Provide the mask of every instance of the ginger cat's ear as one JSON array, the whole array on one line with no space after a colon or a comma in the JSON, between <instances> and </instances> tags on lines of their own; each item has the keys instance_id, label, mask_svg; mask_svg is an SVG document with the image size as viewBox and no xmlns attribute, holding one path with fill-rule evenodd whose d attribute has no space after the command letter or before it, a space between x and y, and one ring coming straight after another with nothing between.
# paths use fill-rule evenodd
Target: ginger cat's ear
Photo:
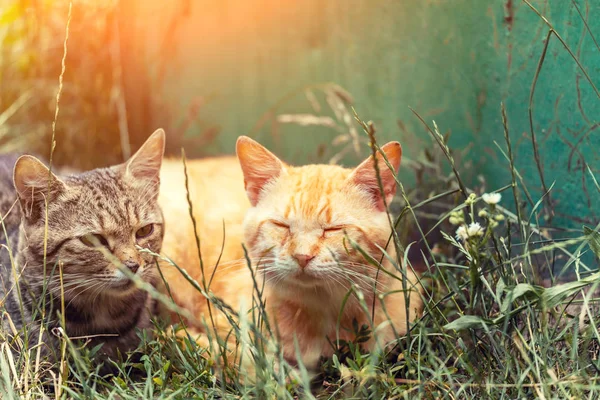
<instances>
[{"instance_id":1,"label":"ginger cat's ear","mask_svg":"<svg viewBox=\"0 0 600 400\"><path fill-rule=\"evenodd\" d=\"M13 172L13 180L14 184L24 216L30 220L36 220L42 215L42 211L45 207L45 198L49 202L53 200L66 190L66 186L60 179L50 172L48 168L39 160L35 157L27 155L23 155L16 161Z\"/></svg>"},{"instance_id":2,"label":"ginger cat's ear","mask_svg":"<svg viewBox=\"0 0 600 400\"><path fill-rule=\"evenodd\" d=\"M399 142L394 141L388 143L381 147L381 150L385 155L389 163L395 170L390 170L381 153L377 151L376 158L377 164L379 168L383 189L383 197L380 189L374 164L373 157L371 156L357 167L355 169L349 177L350 182L370 194L376 208L381 211L385 211L383 198L388 205L392 200L396 191L396 182L395 177L400 165L402 153L402 149Z\"/></svg>"},{"instance_id":3,"label":"ginger cat's ear","mask_svg":"<svg viewBox=\"0 0 600 400\"><path fill-rule=\"evenodd\" d=\"M157 182L159 181L160 169L164 153L165 145L165 133L163 129L158 129L151 135L141 147L125 164L125 175L134 178L135 180Z\"/></svg>"},{"instance_id":4,"label":"ginger cat's ear","mask_svg":"<svg viewBox=\"0 0 600 400\"><path fill-rule=\"evenodd\" d=\"M285 169L285 164L264 147L257 142L245 136L240 136L237 141L236 146L236 151L243 173L246 192L252 206L257 204L262 190L269 182L277 178Z\"/></svg>"}]
</instances>

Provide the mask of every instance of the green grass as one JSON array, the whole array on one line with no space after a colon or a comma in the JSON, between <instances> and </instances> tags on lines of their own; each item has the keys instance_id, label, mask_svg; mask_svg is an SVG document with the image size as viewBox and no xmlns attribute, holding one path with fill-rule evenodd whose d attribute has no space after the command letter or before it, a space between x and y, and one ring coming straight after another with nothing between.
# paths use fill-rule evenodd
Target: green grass
<instances>
[{"instance_id":1,"label":"green grass","mask_svg":"<svg viewBox=\"0 0 600 400\"><path fill-rule=\"evenodd\" d=\"M0 330L0 399L71 398L75 399L206 398L310 398L329 399L348 398L433 399L598 398L600 391L599 333L597 324L600 242L599 226L586 227L568 237L554 238L552 227L543 226L553 206L549 196L553 187L545 185L545 194L536 199L533 191L526 186L513 157L506 115L502 108L506 142L497 145L510 172L512 181L491 183L491 187L502 194L502 201L496 207L483 202L481 188L467 186L474 174L462 154L448 147L448 139L415 112L432 138L434 146L406 164L415 170L415 185L408 188L400 184L396 200L391 206L395 234L390 239L397 247L411 251L410 263L427 265L421 279L426 288L424 312L405 337L398 337L396 348L383 356L366 354L359 346L371 332L369 327L355 326L356 340L337 344L334 358L322 361L318 375L310 382L305 373L290 379L285 370L275 370L265 351L260 328L266 317L258 297L254 314L240 320L232 312L232 334L245 337L254 345L258 370L255 384L243 384L232 370L214 371L208 351L188 339L175 339L171 328L157 320L153 337L142 335L142 344L137 352L112 363L113 375L106 376L93 364L98 349L82 348L81 343L63 338L61 365L46 365L37 360L35 348L17 358L10 352L4 338L7 333ZM33 141L21 134L18 116L43 115L43 121L57 117L58 109L33 108L31 93L15 88L4 97L9 105L0 116L0 136L4 151L30 148ZM375 142L374 126L357 120L368 135L360 136L353 130L350 137L338 139L347 153L364 141ZM457 229L474 222L481 224L483 234L463 240L455 238ZM61 118L85 120L67 96L61 103ZM227 311L227 307L207 291L202 282L196 282L197 289L213 302L213 306ZM571 54L588 81L588 75L553 27L549 25L548 38L555 36ZM46 104L54 100L54 77L44 91ZM151 295L178 311L166 298L147 286ZM1 26L3 32L24 29L11 21ZM63 26L49 31L62 43ZM544 60L545 48L531 89L532 99L537 76ZM80 143L70 138L63 141L79 151ZM116 116L106 115L107 126L115 126ZM399 252L397 265L406 265L403 252ZM58 64L47 75L57 76ZM600 197L600 186L590 173ZM535 146L535 133L531 125L531 139ZM45 130L45 138L55 134ZM71 137L85 139L82 133ZM481 185L491 192L489 183Z\"/></svg>"},{"instance_id":2,"label":"green grass","mask_svg":"<svg viewBox=\"0 0 600 400\"><path fill-rule=\"evenodd\" d=\"M412 165L416 172L417 185L409 190L400 184L396 201L391 206L390 222L397 228L391 240L402 249L419 249L409 264L428 264L420 279L426 287L424 312L405 337L397 337L397 347L382 356L365 353L359 346L370 333L370 327L355 326L356 340L333 344L337 350L333 359L322 360L319 373L311 382L303 372L290 378L288 369L276 370L264 347L261 328L266 318L262 301L256 295L254 313L241 319L207 291L202 281L194 283L215 307L227 311L233 323L232 334L246 339L255 349L257 372L254 384L242 383L233 370L213 370L208 351L188 339L175 339L172 328L157 321L153 337L143 335L139 352L112 363L113 374L105 377L92 361L98 349L83 349L79 343L63 338L63 366L45 374L49 366L37 362L35 349L15 359L4 342L0 346L0 394L3 399L37 398L114 399L163 398L399 398L463 399L480 398L594 398L600 394L598 344L596 288L600 280L597 261L600 254L600 234L596 225L566 239L554 239L536 226L549 210L541 197L533 209L513 208L523 194L517 166L512 163L509 136L504 147L514 180L497 189L504 196L499 204L486 204L478 190L471 190L461 179L460 154L453 152L435 125L430 131L438 146ZM475 222L482 230L472 229L473 237L457 239L457 230ZM561 267L575 272L570 281L562 284L557 272ZM359 121L373 145L376 137L373 125ZM170 302L150 287L145 287L160 301ZM396 261L398 265L408 265L402 250ZM542 282L556 283L550 287L543 287Z\"/></svg>"}]
</instances>

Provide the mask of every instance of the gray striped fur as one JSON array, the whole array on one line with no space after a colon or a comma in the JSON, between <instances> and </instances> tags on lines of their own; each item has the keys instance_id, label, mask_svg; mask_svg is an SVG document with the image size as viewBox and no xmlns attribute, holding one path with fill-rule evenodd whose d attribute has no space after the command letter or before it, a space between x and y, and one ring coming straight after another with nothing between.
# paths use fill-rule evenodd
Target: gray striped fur
<instances>
[{"instance_id":1,"label":"gray striped fur","mask_svg":"<svg viewBox=\"0 0 600 400\"><path fill-rule=\"evenodd\" d=\"M60 342L56 334L60 325L61 296L64 292L65 313L64 318L66 335L72 338L88 338L88 347L103 343L101 351L110 358L134 348L140 343L136 329L150 327L152 300L145 291L137 288L120 271L114 260L127 265L138 265L137 276L150 283L156 281L155 260L151 255L138 251L137 246L159 253L163 236L163 217L157 202L159 186L159 171L164 149L164 132L160 130L154 133L139 151L127 163L59 178L55 175L48 186L48 172L38 160L26 155L17 161L15 156L0 156L0 212L7 235L0 233L0 273L0 311L6 310L2 316L3 334L7 334L12 349L17 353L42 343L42 354L51 362L56 360ZM109 245L97 248L84 241L91 233L104 235ZM136 237L136 231L149 224L153 224L153 231L146 237ZM47 240L44 246L47 220ZM59 271L62 270L62 288ZM15 328L18 334L10 334Z\"/></svg>"}]
</instances>

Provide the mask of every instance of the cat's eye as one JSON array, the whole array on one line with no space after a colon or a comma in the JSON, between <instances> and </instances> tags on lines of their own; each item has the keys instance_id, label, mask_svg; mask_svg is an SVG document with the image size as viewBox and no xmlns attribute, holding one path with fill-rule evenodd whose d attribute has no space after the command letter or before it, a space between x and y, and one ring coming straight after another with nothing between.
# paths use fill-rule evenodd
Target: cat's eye
<instances>
[{"instance_id":1,"label":"cat's eye","mask_svg":"<svg viewBox=\"0 0 600 400\"><path fill-rule=\"evenodd\" d=\"M145 238L152 234L154 229L154 224L149 224L137 230L136 234L136 238L139 239Z\"/></svg>"},{"instance_id":2,"label":"cat's eye","mask_svg":"<svg viewBox=\"0 0 600 400\"><path fill-rule=\"evenodd\" d=\"M330 226L332 227L327 227L323 229L324 233L327 234L339 233L343 232L343 231L345 227L341 226Z\"/></svg>"},{"instance_id":3,"label":"cat's eye","mask_svg":"<svg viewBox=\"0 0 600 400\"><path fill-rule=\"evenodd\" d=\"M274 225L280 228L287 229L291 228L286 224L280 221L276 220L271 220L270 222Z\"/></svg>"},{"instance_id":4,"label":"cat's eye","mask_svg":"<svg viewBox=\"0 0 600 400\"><path fill-rule=\"evenodd\" d=\"M99 234L89 234L82 236L79 238L81 242L85 245L89 247L95 247L99 245L107 247L109 246L108 240L103 236Z\"/></svg>"}]
</instances>

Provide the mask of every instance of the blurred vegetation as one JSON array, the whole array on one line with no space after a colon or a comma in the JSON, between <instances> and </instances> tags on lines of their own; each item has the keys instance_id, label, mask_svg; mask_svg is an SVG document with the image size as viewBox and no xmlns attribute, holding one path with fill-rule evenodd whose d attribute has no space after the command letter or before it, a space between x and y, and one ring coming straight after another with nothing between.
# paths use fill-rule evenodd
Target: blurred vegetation
<instances>
[{"instance_id":1,"label":"blurred vegetation","mask_svg":"<svg viewBox=\"0 0 600 400\"><path fill-rule=\"evenodd\" d=\"M64 85L61 96L61 105L56 127L57 146L54 158L58 165L68 164L73 167L85 169L117 163L122 160L129 144L120 69L116 5L116 1L86 1L77 2L79 6L72 9ZM56 101L69 5L69 1L33 0L8 1L0 10L0 148L2 152L32 152L48 158Z\"/></svg>"}]
</instances>

